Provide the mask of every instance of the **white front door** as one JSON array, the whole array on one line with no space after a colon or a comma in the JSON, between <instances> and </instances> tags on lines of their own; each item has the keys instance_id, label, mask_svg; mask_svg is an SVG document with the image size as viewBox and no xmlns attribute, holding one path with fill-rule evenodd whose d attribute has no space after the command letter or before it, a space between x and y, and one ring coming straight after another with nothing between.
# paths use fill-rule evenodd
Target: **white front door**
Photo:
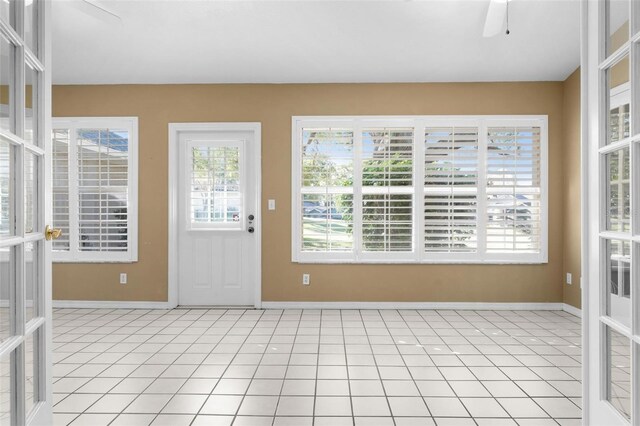
<instances>
[{"instance_id":1,"label":"white front door","mask_svg":"<svg viewBox=\"0 0 640 426\"><path fill-rule=\"evenodd\" d=\"M178 139L179 190L177 198L178 206L178 263L179 305L194 306L238 306L255 305L260 265L258 249L259 239L258 180L256 146L258 142L255 131L244 129L240 125L236 130L225 125L225 129L180 132Z\"/></svg>"},{"instance_id":2,"label":"white front door","mask_svg":"<svg viewBox=\"0 0 640 426\"><path fill-rule=\"evenodd\" d=\"M583 306L586 329L585 362L584 424L611 426L615 425L640 424L640 376L638 372L640 349L640 118L639 110L640 88L636 79L640 70L640 13L638 1L622 0L583 1L587 13L583 22L583 34L586 45L583 67L587 84L584 92L584 129L588 138L585 154L585 212L586 226L583 235L585 245L586 302Z\"/></svg>"}]
</instances>

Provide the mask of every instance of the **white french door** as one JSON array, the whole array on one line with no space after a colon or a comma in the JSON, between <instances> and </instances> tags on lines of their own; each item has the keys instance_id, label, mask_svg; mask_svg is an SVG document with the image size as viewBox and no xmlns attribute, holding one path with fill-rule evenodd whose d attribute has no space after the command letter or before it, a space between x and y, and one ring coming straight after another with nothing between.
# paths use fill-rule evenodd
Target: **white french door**
<instances>
[{"instance_id":1,"label":"white french door","mask_svg":"<svg viewBox=\"0 0 640 426\"><path fill-rule=\"evenodd\" d=\"M638 371L640 348L640 142L639 88L638 80L640 53L640 4L634 0L583 1L583 72L586 84L583 88L584 128L587 137L585 173L586 191L585 231L586 303L584 307L586 325L585 366L585 424L602 425L640 424L639 400L640 378Z\"/></svg>"}]
</instances>

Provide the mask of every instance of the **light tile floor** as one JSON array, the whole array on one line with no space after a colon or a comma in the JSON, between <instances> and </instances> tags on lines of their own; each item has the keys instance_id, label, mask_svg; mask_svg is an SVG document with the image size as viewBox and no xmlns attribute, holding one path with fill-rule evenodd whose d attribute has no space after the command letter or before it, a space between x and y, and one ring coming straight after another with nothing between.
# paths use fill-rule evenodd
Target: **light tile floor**
<instances>
[{"instance_id":1,"label":"light tile floor","mask_svg":"<svg viewBox=\"0 0 640 426\"><path fill-rule=\"evenodd\" d=\"M365 310L227 310L181 309L170 310L56 309L54 313L54 420L56 425L188 425L351 426L470 425L580 425L581 409L580 319L564 312L539 311Z\"/></svg>"}]
</instances>

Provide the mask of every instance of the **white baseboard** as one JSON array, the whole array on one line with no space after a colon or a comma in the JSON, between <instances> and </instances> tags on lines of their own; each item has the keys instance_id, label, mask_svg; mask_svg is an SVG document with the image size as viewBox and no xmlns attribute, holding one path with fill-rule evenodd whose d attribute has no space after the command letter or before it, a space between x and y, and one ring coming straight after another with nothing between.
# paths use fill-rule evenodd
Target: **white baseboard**
<instances>
[{"instance_id":1,"label":"white baseboard","mask_svg":"<svg viewBox=\"0 0 640 426\"><path fill-rule=\"evenodd\" d=\"M581 310L565 303L496 303L474 302L308 302L286 301L262 301L262 309L373 309L448 310L552 310L565 311L581 318ZM126 309L171 309L176 307L167 302L137 301L96 301L74 300L53 300L53 308Z\"/></svg>"},{"instance_id":2,"label":"white baseboard","mask_svg":"<svg viewBox=\"0 0 640 426\"><path fill-rule=\"evenodd\" d=\"M582 317L581 313L581 309L575 307L571 305L564 303L563 302L563 306L562 310L569 313L574 315L578 317Z\"/></svg>"},{"instance_id":3,"label":"white baseboard","mask_svg":"<svg viewBox=\"0 0 640 426\"><path fill-rule=\"evenodd\" d=\"M53 300L52 303L53 308L84 308L97 309L101 308L114 309L171 309L175 307L170 305L169 302L139 301L96 301L74 300Z\"/></svg>"},{"instance_id":4,"label":"white baseboard","mask_svg":"<svg viewBox=\"0 0 640 426\"><path fill-rule=\"evenodd\" d=\"M563 303L496 303L474 302L316 302L262 301L262 309L388 309L453 310L563 310Z\"/></svg>"}]
</instances>

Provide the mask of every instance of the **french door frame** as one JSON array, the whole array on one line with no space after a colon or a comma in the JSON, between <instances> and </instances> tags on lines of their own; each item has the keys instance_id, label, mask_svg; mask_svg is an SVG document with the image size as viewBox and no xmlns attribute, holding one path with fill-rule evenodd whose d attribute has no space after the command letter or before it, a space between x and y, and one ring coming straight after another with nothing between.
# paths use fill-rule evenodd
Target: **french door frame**
<instances>
[{"instance_id":1,"label":"french door frame","mask_svg":"<svg viewBox=\"0 0 640 426\"><path fill-rule=\"evenodd\" d=\"M604 0L581 0L581 74L582 186L582 280L584 284L582 299L583 331L583 425L640 425L640 377L638 373L640 364L640 201L639 193L640 173L640 84L640 1L630 0L628 5L629 29L628 41L611 53L607 52L607 40L611 35L608 26L609 3ZM630 160L630 232L608 230L606 221L610 198L607 191L608 171L605 161L608 154L628 149ZM630 317L628 326L617 320L609 305L609 271L606 267L610 255L607 249L607 241L629 242L631 271ZM607 76L626 56L629 60L630 106L630 129L628 138L607 145L609 130L610 99L613 92ZM607 333L616 332L629 342L628 352L630 357L630 421L609 402L611 376L610 367L613 351L609 350L612 339Z\"/></svg>"},{"instance_id":2,"label":"french door frame","mask_svg":"<svg viewBox=\"0 0 640 426\"><path fill-rule=\"evenodd\" d=\"M1 256L8 273L2 277L8 290L7 297L2 300L11 322L6 339L0 343L0 358L9 365L3 371L3 378L10 377L8 391L10 402L3 410L10 409L10 425L48 425L52 423L52 335L51 244L45 241L45 226L51 220L51 182L49 178L51 167L51 2L47 0L14 0L2 6L7 13L0 21L0 34L10 50L5 86L8 97L3 102L5 121L0 137L7 148L6 170L8 217L7 235L0 239ZM30 337L32 352L32 383L29 382L26 368ZM28 294L27 286L28 276L26 265L31 258L31 301L27 300ZM32 403L27 406L28 393L32 393ZM28 245L33 247L29 256ZM30 167L26 158L31 158ZM27 316L28 308L32 314ZM28 72L32 80L27 79Z\"/></svg>"}]
</instances>

